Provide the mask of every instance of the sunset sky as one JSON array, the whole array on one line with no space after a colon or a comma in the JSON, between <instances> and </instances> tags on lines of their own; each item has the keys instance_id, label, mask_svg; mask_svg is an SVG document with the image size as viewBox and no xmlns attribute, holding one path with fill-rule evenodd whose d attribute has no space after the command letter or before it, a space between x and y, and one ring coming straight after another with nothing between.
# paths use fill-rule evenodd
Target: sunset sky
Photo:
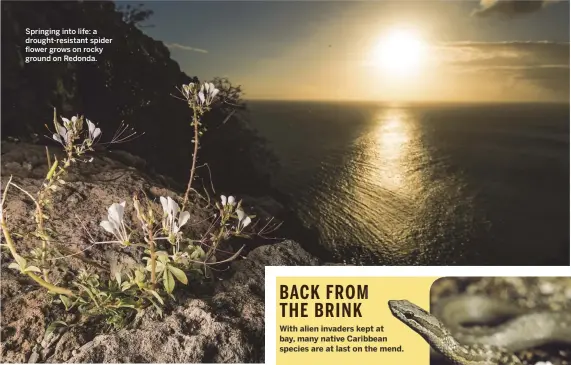
<instances>
[{"instance_id":1,"label":"sunset sky","mask_svg":"<svg viewBox=\"0 0 571 365\"><path fill-rule=\"evenodd\" d=\"M569 42L570 10L568 1L415 1L394 1L270 1L148 2L144 4L155 13L148 23L155 26L142 29L149 35L167 44L173 57L187 74L204 79L225 75L233 82L242 85L248 99L342 100L435 101L569 101Z\"/></svg>"}]
</instances>

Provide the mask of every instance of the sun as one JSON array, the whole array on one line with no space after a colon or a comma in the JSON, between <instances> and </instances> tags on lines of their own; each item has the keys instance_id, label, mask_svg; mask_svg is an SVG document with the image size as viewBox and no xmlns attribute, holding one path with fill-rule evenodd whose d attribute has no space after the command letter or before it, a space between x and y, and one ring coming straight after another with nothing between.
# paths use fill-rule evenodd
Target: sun
<instances>
[{"instance_id":1,"label":"sun","mask_svg":"<svg viewBox=\"0 0 571 365\"><path fill-rule=\"evenodd\" d=\"M397 76L409 75L417 73L422 65L425 54L425 45L422 39L414 31L403 29L395 29L384 36L374 49L372 56L374 64L390 75L399 75Z\"/></svg>"}]
</instances>

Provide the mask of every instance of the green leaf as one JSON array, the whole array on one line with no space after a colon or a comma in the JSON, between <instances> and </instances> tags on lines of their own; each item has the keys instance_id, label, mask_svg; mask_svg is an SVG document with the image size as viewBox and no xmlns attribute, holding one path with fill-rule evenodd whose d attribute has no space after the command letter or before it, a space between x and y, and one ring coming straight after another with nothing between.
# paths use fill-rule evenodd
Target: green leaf
<instances>
[{"instance_id":1,"label":"green leaf","mask_svg":"<svg viewBox=\"0 0 571 365\"><path fill-rule=\"evenodd\" d=\"M21 256L17 254L14 257L21 271L22 269L22 271L26 268L27 264L27 261Z\"/></svg>"},{"instance_id":2,"label":"green leaf","mask_svg":"<svg viewBox=\"0 0 571 365\"><path fill-rule=\"evenodd\" d=\"M52 165L46 177L47 180L51 180L56 169L58 165L58 163L57 158Z\"/></svg>"},{"instance_id":3,"label":"green leaf","mask_svg":"<svg viewBox=\"0 0 571 365\"><path fill-rule=\"evenodd\" d=\"M196 246L194 250L191 254L190 257L192 260L196 260L199 259L205 255L205 253L201 246Z\"/></svg>"},{"instance_id":4,"label":"green leaf","mask_svg":"<svg viewBox=\"0 0 571 365\"><path fill-rule=\"evenodd\" d=\"M157 254L155 255L159 257L163 256L167 256L168 258L168 253L165 251L158 251L154 254Z\"/></svg>"},{"instance_id":5,"label":"green leaf","mask_svg":"<svg viewBox=\"0 0 571 365\"><path fill-rule=\"evenodd\" d=\"M120 306L123 307L127 307L139 310L141 306L141 304L140 302L135 300L132 298L125 298L120 301Z\"/></svg>"},{"instance_id":6,"label":"green leaf","mask_svg":"<svg viewBox=\"0 0 571 365\"><path fill-rule=\"evenodd\" d=\"M164 305L164 302L160 295L154 290L148 290L160 303Z\"/></svg>"},{"instance_id":7,"label":"green leaf","mask_svg":"<svg viewBox=\"0 0 571 365\"><path fill-rule=\"evenodd\" d=\"M59 295L60 300L61 300L64 305L67 311L68 310L69 310L71 306L71 302L69 298L67 296L63 295Z\"/></svg>"},{"instance_id":8,"label":"green leaf","mask_svg":"<svg viewBox=\"0 0 571 365\"><path fill-rule=\"evenodd\" d=\"M169 257L165 255L160 255L162 256L157 256L157 262L163 264L167 264L170 260L170 258Z\"/></svg>"},{"instance_id":9,"label":"green leaf","mask_svg":"<svg viewBox=\"0 0 571 365\"><path fill-rule=\"evenodd\" d=\"M66 322L62 321L55 321L51 323L47 328L44 335L44 339L48 337L58 326L62 326L67 327L68 325Z\"/></svg>"},{"instance_id":10,"label":"green leaf","mask_svg":"<svg viewBox=\"0 0 571 365\"><path fill-rule=\"evenodd\" d=\"M19 264L15 262L13 262L8 265L8 268L14 269L16 270L21 271Z\"/></svg>"},{"instance_id":11,"label":"green leaf","mask_svg":"<svg viewBox=\"0 0 571 365\"><path fill-rule=\"evenodd\" d=\"M121 286L121 291L123 292L129 289L136 284L129 282L123 282Z\"/></svg>"},{"instance_id":12,"label":"green leaf","mask_svg":"<svg viewBox=\"0 0 571 365\"><path fill-rule=\"evenodd\" d=\"M122 284L121 272L120 274L120 272L116 272L115 274L115 278L119 286L123 285Z\"/></svg>"},{"instance_id":13,"label":"green leaf","mask_svg":"<svg viewBox=\"0 0 571 365\"><path fill-rule=\"evenodd\" d=\"M136 308L135 304L131 303L130 302L121 300L118 305L117 307L120 308L130 308L134 309Z\"/></svg>"},{"instance_id":14,"label":"green leaf","mask_svg":"<svg viewBox=\"0 0 571 365\"><path fill-rule=\"evenodd\" d=\"M180 269L173 266L169 266L168 268L171 273L182 283L186 285L187 283L188 285L188 280L186 274Z\"/></svg>"},{"instance_id":15,"label":"green leaf","mask_svg":"<svg viewBox=\"0 0 571 365\"><path fill-rule=\"evenodd\" d=\"M169 271L165 271L165 273L163 276L163 281L164 287L167 292L168 293L172 293L173 289L174 291L175 283L174 278L171 272Z\"/></svg>"},{"instance_id":16,"label":"green leaf","mask_svg":"<svg viewBox=\"0 0 571 365\"><path fill-rule=\"evenodd\" d=\"M163 314L163 312L162 308L157 305L154 300L150 299L148 300L152 303L156 310L159 316L162 318Z\"/></svg>"},{"instance_id":17,"label":"green leaf","mask_svg":"<svg viewBox=\"0 0 571 365\"><path fill-rule=\"evenodd\" d=\"M162 263L158 261L155 261L155 271L156 273L160 273L165 269L165 265ZM147 266L146 265L146 270L150 272L152 272L152 266L150 260Z\"/></svg>"},{"instance_id":18,"label":"green leaf","mask_svg":"<svg viewBox=\"0 0 571 365\"><path fill-rule=\"evenodd\" d=\"M24 269L24 272L34 272L41 273L41 271L38 267L34 266L29 266Z\"/></svg>"}]
</instances>

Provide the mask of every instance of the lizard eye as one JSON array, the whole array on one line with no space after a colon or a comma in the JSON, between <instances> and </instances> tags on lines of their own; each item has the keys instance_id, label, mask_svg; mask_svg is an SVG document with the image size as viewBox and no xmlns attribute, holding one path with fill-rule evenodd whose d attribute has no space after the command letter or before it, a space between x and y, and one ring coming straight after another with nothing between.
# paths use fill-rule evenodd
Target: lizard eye
<instances>
[{"instance_id":1,"label":"lizard eye","mask_svg":"<svg viewBox=\"0 0 571 365\"><path fill-rule=\"evenodd\" d=\"M405 317L410 319L414 318L414 313L410 311L405 311L404 313Z\"/></svg>"}]
</instances>

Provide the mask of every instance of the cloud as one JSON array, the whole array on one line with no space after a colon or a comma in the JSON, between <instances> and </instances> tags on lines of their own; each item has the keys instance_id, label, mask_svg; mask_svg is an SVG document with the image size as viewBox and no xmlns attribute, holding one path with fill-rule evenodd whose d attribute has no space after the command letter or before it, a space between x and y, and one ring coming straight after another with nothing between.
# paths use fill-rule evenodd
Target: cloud
<instances>
[{"instance_id":1,"label":"cloud","mask_svg":"<svg viewBox=\"0 0 571 365\"><path fill-rule=\"evenodd\" d=\"M179 49L188 51L192 51L202 53L208 53L208 51L206 50L192 47L183 45L176 43L171 43L169 44L164 44L170 49Z\"/></svg>"},{"instance_id":2,"label":"cloud","mask_svg":"<svg viewBox=\"0 0 571 365\"><path fill-rule=\"evenodd\" d=\"M497 66L534 66L557 65L569 67L570 61L570 47L569 43L562 42L540 41L513 41L511 42L450 42L437 47L436 51L439 55L441 59L448 63L467 66L471 65L492 67Z\"/></svg>"},{"instance_id":3,"label":"cloud","mask_svg":"<svg viewBox=\"0 0 571 365\"><path fill-rule=\"evenodd\" d=\"M483 17L485 17L496 14L510 17L532 13L540 10L550 3L558 2L560 0L537 0L533 1L517 0L480 0L480 8L473 11L472 15Z\"/></svg>"},{"instance_id":4,"label":"cloud","mask_svg":"<svg viewBox=\"0 0 571 365\"><path fill-rule=\"evenodd\" d=\"M517 42L458 42L446 43L436 47L434 51L440 63L445 64L453 70L462 73L477 73L479 77L484 77L500 81L517 82L524 82L534 85L542 90L554 93L556 97L569 98L570 43L541 41L537 42Z\"/></svg>"}]
</instances>

